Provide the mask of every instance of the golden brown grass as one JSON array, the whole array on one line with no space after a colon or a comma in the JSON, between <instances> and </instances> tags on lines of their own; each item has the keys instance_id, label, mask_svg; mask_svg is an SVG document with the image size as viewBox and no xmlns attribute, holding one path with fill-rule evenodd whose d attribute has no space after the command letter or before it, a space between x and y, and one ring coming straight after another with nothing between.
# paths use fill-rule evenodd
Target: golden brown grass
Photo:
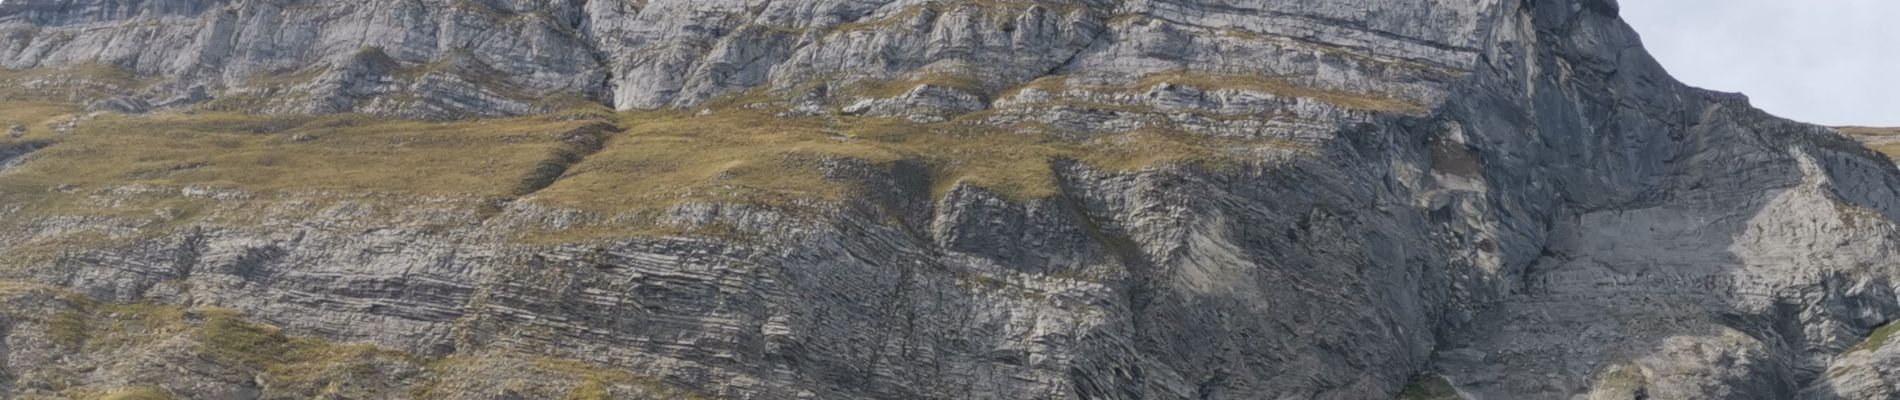
<instances>
[{"instance_id":1,"label":"golden brown grass","mask_svg":"<svg viewBox=\"0 0 1900 400\"><path fill-rule=\"evenodd\" d=\"M842 195L841 189L824 181L816 165L818 155L841 154L859 158L891 159L896 156L827 138L815 119L779 119L760 113L743 112L715 117L693 117L675 113L646 113L631 115L623 120L624 131L599 152L569 170L561 180L538 193L537 198L567 207L607 211L649 209L667 206L681 200L752 203L783 203L800 198L834 199Z\"/></svg>"},{"instance_id":2,"label":"golden brown grass","mask_svg":"<svg viewBox=\"0 0 1900 400\"><path fill-rule=\"evenodd\" d=\"M110 223L96 220L88 227L131 226L136 234L69 231L8 246L11 256L0 265L30 265L73 250L104 247L159 236L204 223L251 227L267 216L297 218L341 201L369 202L380 213L392 213L419 199L454 199L470 204L490 203L520 194L527 183L545 173L548 161L568 155L568 133L601 123L585 114L440 123L390 120L359 116L293 117L201 112L193 114L103 115L83 121L71 134L47 136L52 144L25 156L23 163L0 174L0 201L15 216L111 219ZM184 187L240 194L240 199L220 199L181 195ZM37 218L0 218L0 229L28 230ZM304 205L293 207L274 207L291 202Z\"/></svg>"},{"instance_id":3,"label":"golden brown grass","mask_svg":"<svg viewBox=\"0 0 1900 400\"><path fill-rule=\"evenodd\" d=\"M0 105L0 146L25 141L36 141L52 139L55 131L55 125L61 123L82 111L80 107L66 104L47 102L17 102ZM10 131L15 126L25 129L19 137L13 137Z\"/></svg>"},{"instance_id":4,"label":"golden brown grass","mask_svg":"<svg viewBox=\"0 0 1900 400\"><path fill-rule=\"evenodd\" d=\"M1111 170L1132 170L1175 162L1219 167L1264 150L1282 151L1298 147L1282 141L1221 139L1157 130L1087 136L1070 134L1033 126L998 128L958 122L918 123L896 118L852 117L783 118L756 111L736 110L698 116L676 113L639 113L626 115L622 123L626 130L600 152L570 170L566 176L536 197L563 207L606 211L652 209L685 201L784 204L799 200L837 201L852 191L849 183L827 180L818 165L827 160L850 160L876 165L907 159L931 167L938 195L960 181L985 187L1017 200L1051 196L1057 191L1050 165L1058 159L1068 159Z\"/></svg>"},{"instance_id":5,"label":"golden brown grass","mask_svg":"<svg viewBox=\"0 0 1900 400\"><path fill-rule=\"evenodd\" d=\"M707 398L701 394L678 388L660 381L630 373L626 371L609 369L596 365L574 360L543 357L533 359L531 365L537 370L573 378L581 381L564 398L572 400L603 400L612 398L606 388L611 385L634 386L644 395L659 398L687 400L698 400Z\"/></svg>"},{"instance_id":6,"label":"golden brown grass","mask_svg":"<svg viewBox=\"0 0 1900 400\"><path fill-rule=\"evenodd\" d=\"M56 102L85 101L133 92L156 82L149 80L141 79L131 72L112 65L95 62L60 68L48 68L24 70L0 69L0 101L11 102Z\"/></svg>"},{"instance_id":7,"label":"golden brown grass","mask_svg":"<svg viewBox=\"0 0 1900 400\"><path fill-rule=\"evenodd\" d=\"M762 110L736 109L697 115L681 112L609 113L596 106L536 117L440 122L401 121L362 116L271 116L218 112L99 115L85 120L69 134L47 136L53 143L0 176L0 202L25 215L116 218L154 236L208 222L247 225L275 204L292 201L311 203L388 198L396 209L406 198L459 199L478 205L519 198L539 204L607 216L652 216L683 203L744 204L796 212L808 206L840 201L864 189L855 180L826 178L825 163L846 162L877 167L903 161L928 166L937 196L960 182L981 186L1015 200L1046 198L1057 192L1052 166L1056 160L1071 160L1117 172L1178 163L1218 169L1269 152L1299 150L1284 141L1215 138L1161 129L1116 133L1069 132L1033 125L1000 127L975 123L981 114L941 123L918 123L903 119L847 116L781 117ZM70 248L90 248L131 239L84 230L11 246L18 254L50 256ZM660 226L643 217L615 219L613 228L576 236L561 232L527 233L562 240L678 234L680 227ZM574 134L609 124L624 129L609 136L596 154L576 153ZM234 200L179 195L181 188L206 188L244 195ZM71 111L46 105L18 115L41 116ZM20 230L30 219L16 218L0 227ZM152 189L143 194L122 193L132 187Z\"/></svg>"},{"instance_id":8,"label":"golden brown grass","mask_svg":"<svg viewBox=\"0 0 1900 400\"><path fill-rule=\"evenodd\" d=\"M362 353L373 353L406 362L406 355L369 346L335 344L312 338L285 335L276 328L251 322L232 311L220 309L187 310L167 305L105 303L57 288L43 288L47 293L66 300L73 308L45 318L45 328L49 337L74 354L95 357L120 357L152 351L187 351L216 363L255 369L279 391L326 386L324 380L373 378L368 376L345 377L345 372L358 369ZM98 398L159 399L170 398L160 388L140 386L107 391ZM88 392L87 388L71 388L75 394ZM16 289L3 295L13 296L25 293ZM181 341L186 347L170 348Z\"/></svg>"},{"instance_id":9,"label":"golden brown grass","mask_svg":"<svg viewBox=\"0 0 1900 400\"><path fill-rule=\"evenodd\" d=\"M1872 127L1851 126L1836 128L1843 133L1854 136L1893 136L1900 135L1900 127Z\"/></svg>"},{"instance_id":10,"label":"golden brown grass","mask_svg":"<svg viewBox=\"0 0 1900 400\"><path fill-rule=\"evenodd\" d=\"M1869 147L1874 150L1887 156L1891 160L1900 161L1900 144L1877 144L1879 145L1870 144Z\"/></svg>"},{"instance_id":11,"label":"golden brown grass","mask_svg":"<svg viewBox=\"0 0 1900 400\"><path fill-rule=\"evenodd\" d=\"M266 398L380 398L367 392L400 391L426 398L445 398L431 391L439 386L466 387L477 375L535 380L567 393L569 398L592 399L633 392L647 398L698 399L704 396L659 380L576 360L526 356L502 351L429 359L367 344L335 343L311 337L286 334L277 327L256 323L231 310L214 308L186 309L170 305L106 303L57 287L0 280L0 296L52 296L70 308L47 317L48 310L15 310L10 313L15 319L43 321L45 332L74 357L70 362L92 364L94 360L149 356L153 352L253 371L266 388ZM135 400L172 398L163 388L137 384L121 387L69 386L56 385L61 397ZM410 382L396 381L380 374L393 370L431 371L434 375ZM408 389L366 383L413 383ZM150 368L131 364L108 363L113 368ZM42 371L62 371L68 367L48 366Z\"/></svg>"},{"instance_id":12,"label":"golden brown grass","mask_svg":"<svg viewBox=\"0 0 1900 400\"><path fill-rule=\"evenodd\" d=\"M843 90L850 95L877 98L890 98L903 95L922 85L929 85L954 89L979 96L987 94L989 90L982 81L967 74L937 71L913 74L889 80L868 81Z\"/></svg>"},{"instance_id":13,"label":"golden brown grass","mask_svg":"<svg viewBox=\"0 0 1900 400\"><path fill-rule=\"evenodd\" d=\"M516 186L526 173L563 144L560 134L585 126L590 122L531 119L438 123L377 120L360 116L302 117L266 117L220 113L140 116L106 115L85 122L71 135L59 138L57 143L30 156L27 162L0 181L0 185L64 186L80 190L137 184L164 186L192 185L229 188L261 193L291 191L392 192L429 196L500 196Z\"/></svg>"},{"instance_id":14,"label":"golden brown grass","mask_svg":"<svg viewBox=\"0 0 1900 400\"><path fill-rule=\"evenodd\" d=\"M432 361L428 365L434 376L432 380L411 389L412 398L454 398L461 391L488 385L524 389L535 392L551 389L562 394L560 398L571 400L587 400L621 398L698 400L709 398L700 393L659 380L626 371L575 360L543 357L502 350L452 356Z\"/></svg>"},{"instance_id":15,"label":"golden brown grass","mask_svg":"<svg viewBox=\"0 0 1900 400\"><path fill-rule=\"evenodd\" d=\"M170 394L158 388L150 387L136 387L117 390L99 397L100 400L169 400L173 398Z\"/></svg>"},{"instance_id":16,"label":"golden brown grass","mask_svg":"<svg viewBox=\"0 0 1900 400\"><path fill-rule=\"evenodd\" d=\"M1835 128L1840 132L1850 137L1863 142L1870 148L1886 155L1891 159L1900 160L1900 128L1888 127L1867 127L1851 126Z\"/></svg>"}]
</instances>

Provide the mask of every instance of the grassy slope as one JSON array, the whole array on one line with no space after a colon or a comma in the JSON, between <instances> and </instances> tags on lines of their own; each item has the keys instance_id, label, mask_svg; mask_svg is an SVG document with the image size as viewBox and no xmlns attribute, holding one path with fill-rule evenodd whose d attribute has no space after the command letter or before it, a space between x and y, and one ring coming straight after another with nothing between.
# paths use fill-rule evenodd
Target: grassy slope
<instances>
[{"instance_id":1,"label":"grassy slope","mask_svg":"<svg viewBox=\"0 0 1900 400\"><path fill-rule=\"evenodd\" d=\"M739 94L710 102L719 112L698 115L681 112L614 113L588 104L550 115L441 122L404 121L357 115L286 116L214 111L168 111L142 115L88 114L77 102L154 85L112 68L94 66L55 71L0 71L0 87L35 82L39 89L0 91L0 130L22 127L19 137L0 136L0 149L45 145L0 175L0 214L30 218L0 218L0 229L26 231L37 217L112 218L149 235L203 224L249 226L265 220L288 222L346 200L400 211L416 201L446 200L477 209L518 201L610 217L612 228L575 235L556 232L523 232L559 241L678 233L677 227L640 226L681 203L731 203L786 209L839 201L867 188L826 176L824 165L844 161L879 167L902 161L928 167L938 196L958 183L976 184L1018 201L1056 194L1052 162L1071 159L1102 169L1124 171L1171 164L1221 168L1261 158L1264 153L1301 151L1300 146L1269 139L1216 138L1166 129L1113 133L1064 131L1039 125L981 126L984 112L941 123L917 123L902 119L846 116L780 117L754 107L776 98L770 93ZM1174 72L1154 75L1115 90L1137 90L1164 83L1257 90L1379 110L1408 110L1406 105L1373 96L1303 89L1280 81ZM25 243L0 243L20 254L50 253L77 245L98 245L99 237L126 234L74 231ZM854 92L897 94L924 83L957 87L976 83L945 74L926 74L910 79L856 84ZM217 198L181 194L186 190L237 195ZM593 143L583 146L576 133L604 126L588 134ZM1058 79L1028 85L1066 84Z\"/></svg>"},{"instance_id":2,"label":"grassy slope","mask_svg":"<svg viewBox=\"0 0 1900 400\"><path fill-rule=\"evenodd\" d=\"M18 309L0 314L21 323L14 328L44 331L44 335L25 335L12 344L19 348L51 346L62 355L50 365L40 365L20 377L22 386L52 391L65 398L166 399L174 397L163 388L175 374L137 373L152 368L171 368L151 361L215 364L257 373L256 380L263 384L265 398L379 398L393 396L411 398L454 398L501 389L585 399L616 398L700 399L698 394L631 373L577 361L536 357L497 350L442 358L425 358L364 344L346 344L284 334L278 328L249 321L232 311L212 308L190 309L161 305L103 303L56 288L0 280L0 303L53 304L64 310ZM76 378L89 374L111 374L132 377L125 385L98 386Z\"/></svg>"},{"instance_id":3,"label":"grassy slope","mask_svg":"<svg viewBox=\"0 0 1900 400\"><path fill-rule=\"evenodd\" d=\"M1298 149L1286 143L1270 140L1217 139L1156 130L1090 136L1032 126L993 128L957 121L928 124L885 118L855 117L779 118L763 112L740 110L701 115L666 112L612 114L598 111L564 115L444 122L399 121L352 115L309 117L206 112L133 115L102 114L86 118L67 133L34 131L27 139L52 143L0 177L0 202L17 205L28 215L139 217L160 213L235 224L254 223L245 212L220 212L239 202L256 203L244 208L260 211L282 201L372 196L465 199L484 202L515 199L609 215L654 213L684 202L713 202L779 206L841 200L858 187L826 178L820 165L842 159L882 166L904 159L931 167L939 194L958 181L985 186L1014 199L1042 198L1055 193L1051 162L1060 159L1078 160L1108 170L1131 170L1175 162L1218 168L1265 152ZM571 151L574 131L605 124L620 127L598 152L579 157ZM181 187L244 193L242 200L218 200L175 195ZM525 193L521 188L558 161L560 177ZM71 108L50 107L20 112L27 119L71 113ZM146 188L150 196L101 196L129 187Z\"/></svg>"},{"instance_id":4,"label":"grassy slope","mask_svg":"<svg viewBox=\"0 0 1900 400\"><path fill-rule=\"evenodd\" d=\"M1839 131L1857 140L1864 142L1868 147L1887 155L1891 158L1900 158L1900 136L1900 128L1856 127L1839 127Z\"/></svg>"},{"instance_id":5,"label":"grassy slope","mask_svg":"<svg viewBox=\"0 0 1900 400\"><path fill-rule=\"evenodd\" d=\"M850 190L849 183L825 180L818 165L821 160L854 160L874 164L911 160L932 167L940 194L955 182L968 182L993 189L1018 200L1048 197L1055 192L1051 163L1058 159L1072 159L1110 170L1131 170L1169 163L1224 165L1254 152L1292 149L1296 147L1280 141L1201 138L1180 133L1148 131L1081 137L1034 127L990 128L955 121L926 124L891 118L851 117L782 118L751 111L731 111L701 116L672 113L640 113L623 115L622 125L628 128L602 151L572 169L565 178L540 193L540 198L563 206L612 210L645 209L680 200L780 203L794 199L838 200Z\"/></svg>"},{"instance_id":6,"label":"grassy slope","mask_svg":"<svg viewBox=\"0 0 1900 400\"><path fill-rule=\"evenodd\" d=\"M9 185L79 185L86 188L131 184L227 187L254 192L303 191L393 191L428 196L499 196L536 163L563 143L558 135L581 126L586 122L530 120L435 123L373 120L358 116L306 117L260 117L244 115L203 113L144 116L105 115L83 122L74 133L54 139L59 142L38 153L3 181Z\"/></svg>"}]
</instances>

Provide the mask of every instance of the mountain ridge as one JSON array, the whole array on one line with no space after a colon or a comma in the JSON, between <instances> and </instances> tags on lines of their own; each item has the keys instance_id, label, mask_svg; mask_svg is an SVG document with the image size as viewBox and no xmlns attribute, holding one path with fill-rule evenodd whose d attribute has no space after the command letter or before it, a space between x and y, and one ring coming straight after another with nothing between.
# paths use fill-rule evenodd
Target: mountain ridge
<instances>
[{"instance_id":1,"label":"mountain ridge","mask_svg":"<svg viewBox=\"0 0 1900 400\"><path fill-rule=\"evenodd\" d=\"M301 338L384 349L350 367L405 372L382 380L292 373L216 347L173 347L166 365L200 373L160 375L141 365L99 361L124 355L122 342L56 340L54 319L30 313L5 316L4 393L33 398L154 390L178 397L665 397L680 390L715 398L1375 398L1452 393L1467 398L1881 398L1896 393L1877 365L1893 358L1887 340L1862 341L1900 314L1893 286L1900 175L1891 161L1829 128L1781 120L1749 106L1745 97L1690 88L1667 76L1607 0L866 2L374 1L356 3L62 0L0 10L1 124L18 127L1 146L2 279L113 304L150 304L178 321L148 325L182 333L220 327L273 347ZM505 376L529 364L542 382L438 387L454 375ZM123 325L110 313L77 312L73 318Z\"/></svg>"}]
</instances>

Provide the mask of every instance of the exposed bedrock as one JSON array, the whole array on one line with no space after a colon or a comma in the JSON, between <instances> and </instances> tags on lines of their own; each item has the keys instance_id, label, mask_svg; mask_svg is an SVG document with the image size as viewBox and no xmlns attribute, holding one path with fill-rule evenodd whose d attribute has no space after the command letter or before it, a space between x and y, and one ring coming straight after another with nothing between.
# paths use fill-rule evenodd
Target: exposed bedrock
<instances>
[{"instance_id":1,"label":"exposed bedrock","mask_svg":"<svg viewBox=\"0 0 1900 400\"><path fill-rule=\"evenodd\" d=\"M1046 161L1049 182L1032 196L939 175L923 160L821 160L825 179L853 189L840 199L771 206L733 202L682 202L663 211L663 223L721 231L573 240L523 238L601 217L537 201L581 160L622 138L593 129L526 189L505 200L364 195L343 202L287 201L239 224L216 219L81 218L29 206L0 209L29 228L0 233L0 249L21 254L5 275L109 302L224 308L295 335L369 344L428 359L503 353L588 361L717 398L1387 399L1435 381L1470 399L1677 399L1892 398L1892 347L1874 329L1900 317L1894 286L1900 173L1888 159L1829 129L1782 120L1750 107L1744 97L1683 86L1649 58L1611 0L1001 1L241 1L9 1L0 8L0 66L32 71L120 70L125 98L101 103L102 111L231 110L287 114L361 113L430 119L535 114L592 102L623 110L685 108L714 119L731 109L764 109L781 118L890 118L933 127L1053 127L1078 138L1160 130L1206 140L1269 141L1234 163L1165 163L1122 169L1060 156ZM124 377L136 368L39 372L34 363L60 353L27 315L0 321L9 394L50 395L51 381L153 384L185 399L236 393L284 396L223 374ZM248 192L130 185L88 200L110 205L141 197L247 198ZM47 88L95 88L95 73L25 73L10 79ZM36 163L34 147L0 147L0 182L11 158ZM59 241L77 231L131 241ZM356 397L404 397L415 392L361 390ZM480 386L455 396L508 398ZM493 372L516 364L460 364Z\"/></svg>"}]
</instances>

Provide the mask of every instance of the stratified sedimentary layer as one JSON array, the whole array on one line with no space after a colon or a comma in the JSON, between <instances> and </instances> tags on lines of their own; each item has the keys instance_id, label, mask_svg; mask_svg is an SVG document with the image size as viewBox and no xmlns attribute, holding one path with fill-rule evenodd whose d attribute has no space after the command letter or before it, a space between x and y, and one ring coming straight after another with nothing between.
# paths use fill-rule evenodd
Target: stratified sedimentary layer
<instances>
[{"instance_id":1,"label":"stratified sedimentary layer","mask_svg":"<svg viewBox=\"0 0 1900 400\"><path fill-rule=\"evenodd\" d=\"M1696 399L1885 398L1888 323L1900 315L1893 288L1900 175L1890 160L1831 129L1781 120L1751 108L1744 97L1682 86L1652 61L1610 0L994 1L197 1L7 1L0 9L0 239L7 301L56 304L0 315L0 393L22 398L115 394L183 397L494 398L532 397L1253 399L1258 398ZM73 326L115 328L170 347L71 334Z\"/></svg>"}]
</instances>

